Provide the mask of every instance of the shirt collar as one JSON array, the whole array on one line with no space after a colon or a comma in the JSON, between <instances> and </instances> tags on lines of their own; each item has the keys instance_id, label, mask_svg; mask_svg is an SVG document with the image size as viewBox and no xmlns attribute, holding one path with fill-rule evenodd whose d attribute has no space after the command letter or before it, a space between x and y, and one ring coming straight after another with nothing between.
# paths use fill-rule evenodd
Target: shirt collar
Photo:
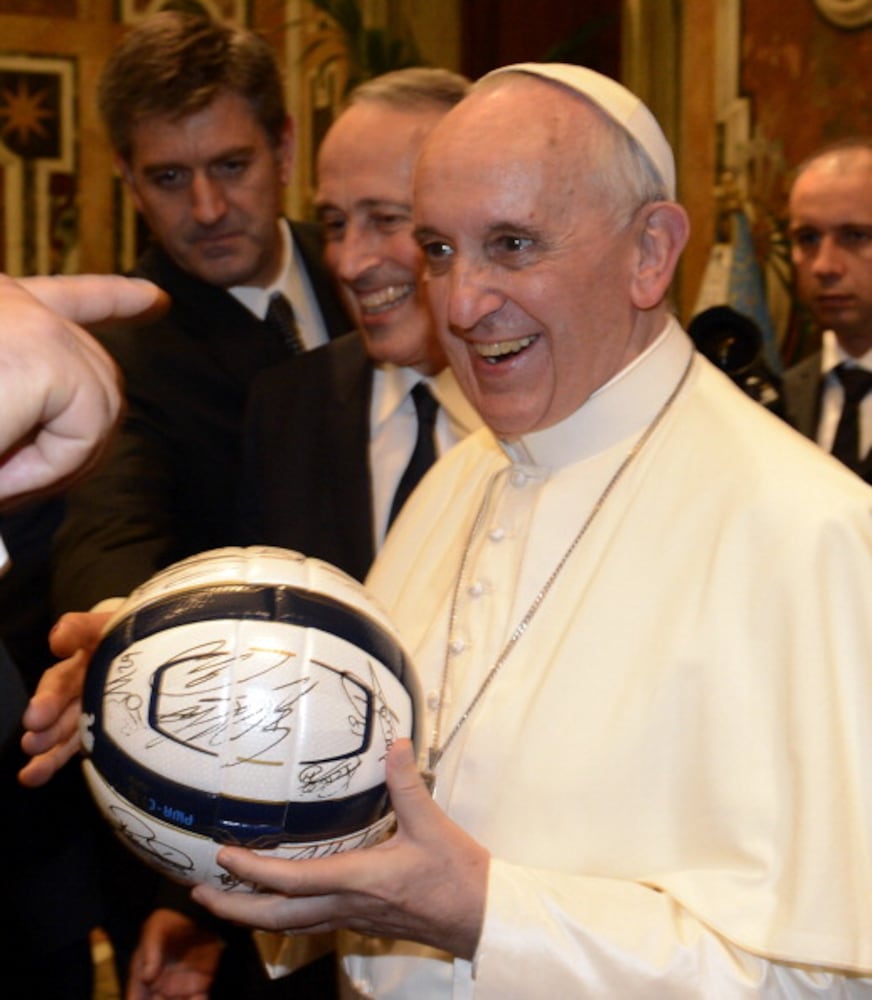
<instances>
[{"instance_id":1,"label":"shirt collar","mask_svg":"<svg viewBox=\"0 0 872 1000\"><path fill-rule=\"evenodd\" d=\"M512 441L500 441L501 445L511 462L557 468L591 457L644 428L656 415L676 385L694 349L690 339L674 318L670 317L663 331L649 347L609 381L594 392L582 406L559 424Z\"/></svg>"},{"instance_id":2,"label":"shirt collar","mask_svg":"<svg viewBox=\"0 0 872 1000\"><path fill-rule=\"evenodd\" d=\"M261 320L266 317L270 299L276 292L284 293L291 302L295 301L295 296L291 292L291 278L294 261L294 246L289 227L286 220L279 218L277 223L281 245L281 262L277 279L269 286L265 288L247 285L230 287L228 291L244 306Z\"/></svg>"},{"instance_id":3,"label":"shirt collar","mask_svg":"<svg viewBox=\"0 0 872 1000\"><path fill-rule=\"evenodd\" d=\"M461 390L451 369L447 367L434 376L425 377L413 368L387 364L376 367L374 374L371 437L377 436L379 430L397 411L418 382L426 383L439 404L447 413L454 424L467 434L481 426L481 419Z\"/></svg>"},{"instance_id":4,"label":"shirt collar","mask_svg":"<svg viewBox=\"0 0 872 1000\"><path fill-rule=\"evenodd\" d=\"M828 330L822 334L822 355L821 370L824 375L830 374L839 365L846 362L853 366L872 371L872 349L857 358L848 355L841 347L834 331Z\"/></svg>"}]
</instances>

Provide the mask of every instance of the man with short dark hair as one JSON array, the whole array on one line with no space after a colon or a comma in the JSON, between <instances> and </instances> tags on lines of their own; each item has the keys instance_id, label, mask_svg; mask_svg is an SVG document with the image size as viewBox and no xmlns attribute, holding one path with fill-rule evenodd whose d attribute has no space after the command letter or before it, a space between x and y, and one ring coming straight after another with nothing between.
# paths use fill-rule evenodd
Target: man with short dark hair
<instances>
[{"instance_id":1,"label":"man with short dark hair","mask_svg":"<svg viewBox=\"0 0 872 1000\"><path fill-rule=\"evenodd\" d=\"M804 161L797 170L789 197L789 234L797 295L822 330L822 348L785 373L784 388L790 418L798 429L872 483L872 337L872 138L853 138L828 145Z\"/></svg>"},{"instance_id":2,"label":"man with short dark hair","mask_svg":"<svg viewBox=\"0 0 872 1000\"><path fill-rule=\"evenodd\" d=\"M168 291L173 303L167 316L146 330L117 330L102 338L124 372L129 412L108 463L70 495L68 515L57 540L55 594L58 610L87 609L103 599L123 596L158 569L183 556L237 540L235 497L240 488L241 424L249 384L257 373L300 350L312 348L352 328L323 264L320 227L288 222L281 217L282 190L292 168L293 130L285 109L280 75L270 48L253 33L181 13L163 12L135 27L111 56L100 80L100 104L124 180L154 239L133 270ZM291 303L291 326L272 319L275 300Z\"/></svg>"}]
</instances>

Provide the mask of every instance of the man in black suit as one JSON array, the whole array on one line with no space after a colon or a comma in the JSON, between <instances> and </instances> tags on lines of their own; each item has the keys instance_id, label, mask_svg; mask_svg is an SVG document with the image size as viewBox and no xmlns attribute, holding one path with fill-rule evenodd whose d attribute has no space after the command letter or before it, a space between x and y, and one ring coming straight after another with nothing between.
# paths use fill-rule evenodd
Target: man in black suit
<instances>
[{"instance_id":1,"label":"man in black suit","mask_svg":"<svg viewBox=\"0 0 872 1000\"><path fill-rule=\"evenodd\" d=\"M125 375L128 413L108 463L69 495L68 514L57 540L54 590L58 611L87 609L106 598L123 596L158 569L186 555L237 541L232 497L239 484L240 428L249 384L256 374L302 348L314 347L352 328L321 261L320 232L316 226L288 223L280 217L282 191L291 167L293 138L278 70L270 49L255 35L184 14L164 12L142 23L113 53L100 80L100 107L128 189L155 238L133 270L164 288L173 300L168 315L145 331L116 330L102 338ZM281 292L291 301L297 330L281 331L266 318L272 297Z\"/></svg>"},{"instance_id":2,"label":"man in black suit","mask_svg":"<svg viewBox=\"0 0 872 1000\"><path fill-rule=\"evenodd\" d=\"M795 273L797 293L822 329L822 349L786 372L783 385L789 418L798 429L855 470L868 482L872 482L872 395L867 394L872 386L872 139L850 139L826 147L801 164L792 186L789 203L791 254Z\"/></svg>"},{"instance_id":3,"label":"man in black suit","mask_svg":"<svg viewBox=\"0 0 872 1000\"><path fill-rule=\"evenodd\" d=\"M283 190L292 166L293 128L286 110L282 81L273 53L259 36L194 15L165 11L139 24L110 56L98 85L100 109L126 185L154 240L133 269L168 292L172 303L168 314L146 329L116 329L101 336L124 376L128 411L106 463L67 495L67 514L55 540L53 591L56 611L85 610L124 596L160 568L190 554L239 541L233 498L241 473L241 424L249 385L257 372L352 328L323 263L319 227L287 222L281 215ZM154 876L112 841L102 850L110 910L106 920L122 981L142 921L152 908ZM329 996L329 988L316 979L312 995Z\"/></svg>"},{"instance_id":4,"label":"man in black suit","mask_svg":"<svg viewBox=\"0 0 872 1000\"><path fill-rule=\"evenodd\" d=\"M440 454L481 423L456 384L434 332L420 279L420 252L411 230L412 172L419 148L433 127L466 91L466 80L442 69L412 69L390 73L362 85L353 92L348 106L329 130L319 151L316 204L325 232L327 265L338 280L359 332L310 353L295 366L285 363L261 374L253 383L246 426L246 523L248 540L286 546L329 561L363 580L396 512L394 499L415 446L418 421L415 397L425 387L436 401L434 454ZM330 462L306 447L306 435L297 431L307 427L318 434Z\"/></svg>"}]
</instances>

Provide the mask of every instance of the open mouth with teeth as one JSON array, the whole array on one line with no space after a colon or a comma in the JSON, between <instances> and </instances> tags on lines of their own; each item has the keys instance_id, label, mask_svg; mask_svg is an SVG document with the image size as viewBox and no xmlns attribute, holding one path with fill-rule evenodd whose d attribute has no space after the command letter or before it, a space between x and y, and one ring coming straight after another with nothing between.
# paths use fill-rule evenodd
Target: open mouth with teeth
<instances>
[{"instance_id":1,"label":"open mouth with teeth","mask_svg":"<svg viewBox=\"0 0 872 1000\"><path fill-rule=\"evenodd\" d=\"M358 295L359 304L364 315L377 315L392 309L415 294L415 285L410 283L401 285L391 285L373 292Z\"/></svg>"},{"instance_id":2,"label":"open mouth with teeth","mask_svg":"<svg viewBox=\"0 0 872 1000\"><path fill-rule=\"evenodd\" d=\"M507 360L521 353L539 338L535 335L491 343L477 343L472 345L475 352L489 364L494 365Z\"/></svg>"}]
</instances>

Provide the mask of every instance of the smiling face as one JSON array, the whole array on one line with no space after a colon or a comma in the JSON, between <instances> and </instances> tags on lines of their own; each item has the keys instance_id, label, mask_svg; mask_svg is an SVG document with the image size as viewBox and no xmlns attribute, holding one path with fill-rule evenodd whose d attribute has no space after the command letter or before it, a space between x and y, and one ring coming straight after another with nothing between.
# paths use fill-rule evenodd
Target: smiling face
<instances>
[{"instance_id":1,"label":"smiling face","mask_svg":"<svg viewBox=\"0 0 872 1000\"><path fill-rule=\"evenodd\" d=\"M792 188L789 205L791 252L798 295L823 328L834 330L843 348L852 356L860 356L872 347L872 149L860 148L829 153L812 162L801 172Z\"/></svg>"},{"instance_id":2,"label":"smiling face","mask_svg":"<svg viewBox=\"0 0 872 1000\"><path fill-rule=\"evenodd\" d=\"M412 196L414 166L421 144L446 111L434 105L413 110L399 109L382 102L366 100L350 106L330 129L319 151L317 209L326 234L325 262L337 279L359 327L369 356L377 362L389 362L431 373L445 366L444 354L434 334L429 309L421 285L421 253L412 233Z\"/></svg>"},{"instance_id":3,"label":"smiling face","mask_svg":"<svg viewBox=\"0 0 872 1000\"><path fill-rule=\"evenodd\" d=\"M603 137L603 123L586 102L546 82L517 78L471 95L444 120L424 147L418 165L415 192L416 233L425 255L427 277L437 328L460 384L492 430L509 438L556 424L580 407L590 395L637 356L661 331L666 313L662 300L686 231L683 213L676 205L619 206L608 196L589 152Z\"/></svg>"},{"instance_id":4,"label":"smiling face","mask_svg":"<svg viewBox=\"0 0 872 1000\"><path fill-rule=\"evenodd\" d=\"M290 123L279 147L273 145L245 99L227 91L202 110L180 119L159 115L143 119L133 127L130 160L120 166L135 203L158 242L183 270L215 286L226 287L245 284L265 287L276 277L281 260L281 243L277 226L283 186L290 170L292 143Z\"/></svg>"}]
</instances>

